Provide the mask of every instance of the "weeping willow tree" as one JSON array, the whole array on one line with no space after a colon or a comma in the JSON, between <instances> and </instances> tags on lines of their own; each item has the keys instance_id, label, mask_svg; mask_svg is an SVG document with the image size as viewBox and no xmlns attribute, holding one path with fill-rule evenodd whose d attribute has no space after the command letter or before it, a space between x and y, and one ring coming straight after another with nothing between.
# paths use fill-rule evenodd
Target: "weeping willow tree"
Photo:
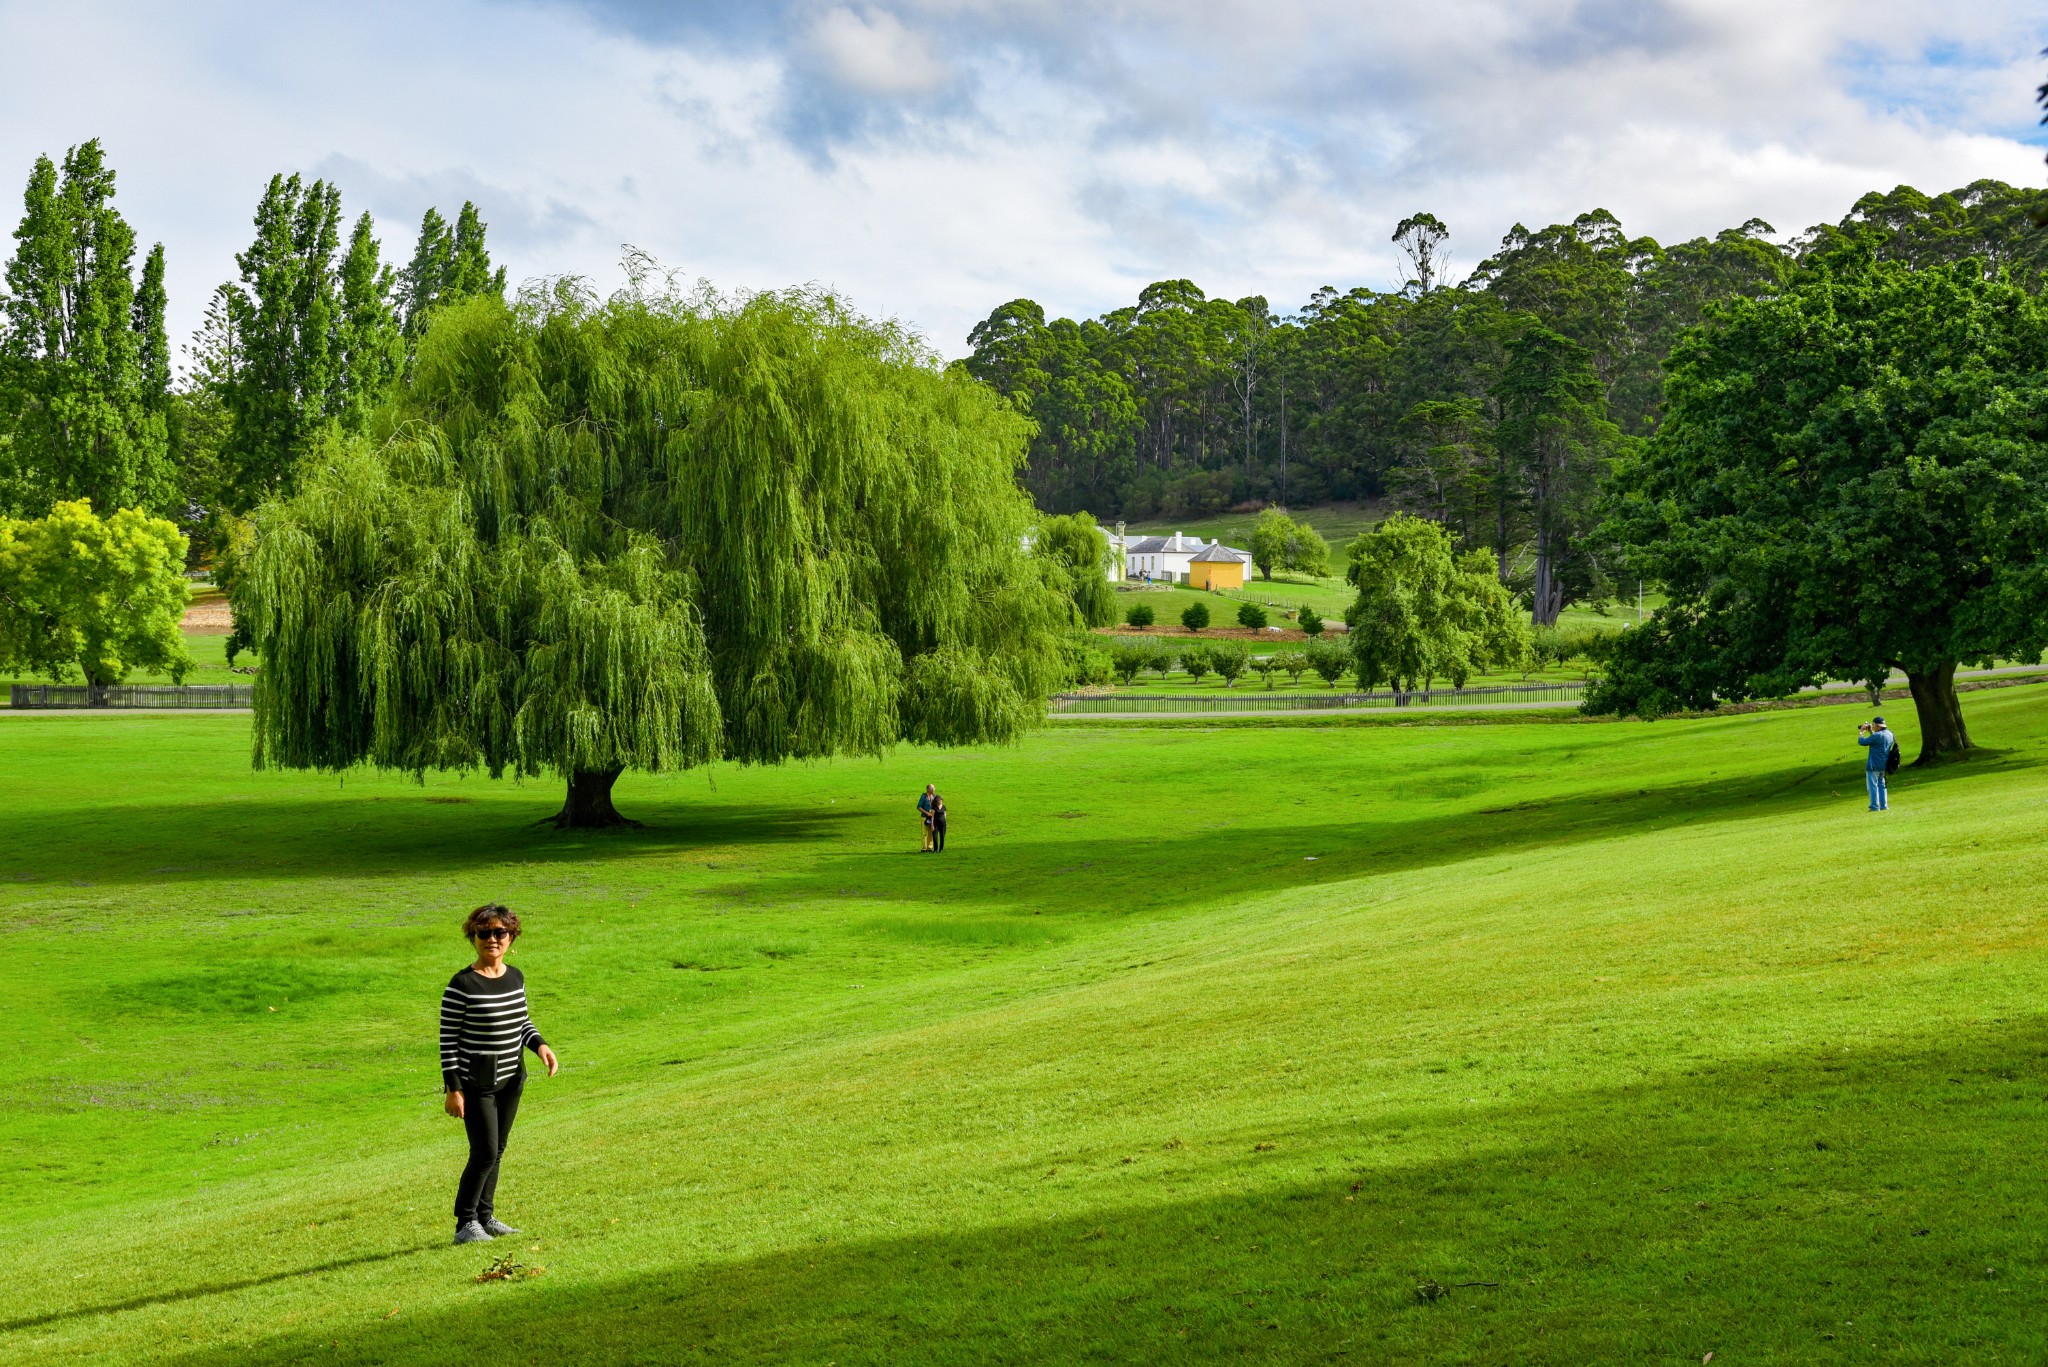
<instances>
[{"instance_id":1,"label":"weeping willow tree","mask_svg":"<svg viewBox=\"0 0 2048 1367\"><path fill-rule=\"evenodd\" d=\"M506 303L487 296L443 310L422 342L415 371L368 435L330 438L309 460L293 497L263 506L235 607L261 651L253 757L259 767L483 770L566 780L558 826L622 825L610 794L622 770L675 771L722 758L751 764L881 750L900 740L952 744L1006 742L1039 720L1062 667L1058 641L1067 612L1054 571L1023 549L1035 514L1014 480L1028 441L1025 423L981 384L950 376L901 330L856 317L829 295L798 291L732 299L632 291L602 303L572 283Z\"/></svg>"}]
</instances>

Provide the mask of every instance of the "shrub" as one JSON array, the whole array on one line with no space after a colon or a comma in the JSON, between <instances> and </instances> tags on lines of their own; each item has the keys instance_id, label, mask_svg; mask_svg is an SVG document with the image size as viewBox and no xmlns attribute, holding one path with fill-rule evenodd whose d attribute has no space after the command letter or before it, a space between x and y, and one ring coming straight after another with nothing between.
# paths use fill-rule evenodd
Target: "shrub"
<instances>
[{"instance_id":1,"label":"shrub","mask_svg":"<svg viewBox=\"0 0 2048 1367\"><path fill-rule=\"evenodd\" d=\"M1180 666L1193 682L1197 682L1213 669L1213 659L1210 649L1206 646L1189 646L1180 652Z\"/></svg>"},{"instance_id":2,"label":"shrub","mask_svg":"<svg viewBox=\"0 0 2048 1367\"><path fill-rule=\"evenodd\" d=\"M1291 683L1298 684L1301 676L1310 667L1307 655L1300 651L1282 651L1272 657L1275 668L1289 675Z\"/></svg>"},{"instance_id":3,"label":"shrub","mask_svg":"<svg viewBox=\"0 0 2048 1367\"><path fill-rule=\"evenodd\" d=\"M1274 655L1254 657L1250 663L1250 668L1261 676L1268 691L1272 688L1272 674L1279 668L1278 657Z\"/></svg>"},{"instance_id":4,"label":"shrub","mask_svg":"<svg viewBox=\"0 0 2048 1367\"><path fill-rule=\"evenodd\" d=\"M1143 644L1119 643L1112 647L1110 654L1112 672L1127 685L1133 682L1137 674L1147 668L1155 652Z\"/></svg>"},{"instance_id":5,"label":"shrub","mask_svg":"<svg viewBox=\"0 0 2048 1367\"><path fill-rule=\"evenodd\" d=\"M1240 644L1225 642L1209 648L1213 669L1223 678L1226 688L1233 686L1236 680L1243 675L1249 663L1250 653L1248 648Z\"/></svg>"},{"instance_id":6,"label":"shrub","mask_svg":"<svg viewBox=\"0 0 2048 1367\"><path fill-rule=\"evenodd\" d=\"M1352 669L1351 653L1342 646L1334 642L1316 640L1311 642L1306 654L1310 668L1325 681L1327 686L1334 688L1339 680Z\"/></svg>"},{"instance_id":7,"label":"shrub","mask_svg":"<svg viewBox=\"0 0 2048 1367\"><path fill-rule=\"evenodd\" d=\"M1112 679L1113 661L1111 654L1107 651L1092 648L1078 652L1073 664L1072 675L1074 684L1080 686L1105 686Z\"/></svg>"},{"instance_id":8,"label":"shrub","mask_svg":"<svg viewBox=\"0 0 2048 1367\"><path fill-rule=\"evenodd\" d=\"M1324 629L1324 620L1312 607L1303 606L1298 612L1298 624L1301 630L1312 639L1319 637Z\"/></svg>"},{"instance_id":9,"label":"shrub","mask_svg":"<svg viewBox=\"0 0 2048 1367\"><path fill-rule=\"evenodd\" d=\"M1125 620L1128 625L1141 628L1153 625L1155 618L1155 612L1152 604L1140 602L1131 605L1126 611Z\"/></svg>"},{"instance_id":10,"label":"shrub","mask_svg":"<svg viewBox=\"0 0 2048 1367\"><path fill-rule=\"evenodd\" d=\"M1264 628L1267 624L1268 617L1264 608L1256 603L1246 602L1239 605L1236 616L1240 625L1254 630Z\"/></svg>"},{"instance_id":11,"label":"shrub","mask_svg":"<svg viewBox=\"0 0 2048 1367\"><path fill-rule=\"evenodd\" d=\"M1198 632L1210 625L1210 612L1206 604L1197 601L1184 609L1180 618L1182 625L1192 632Z\"/></svg>"}]
</instances>

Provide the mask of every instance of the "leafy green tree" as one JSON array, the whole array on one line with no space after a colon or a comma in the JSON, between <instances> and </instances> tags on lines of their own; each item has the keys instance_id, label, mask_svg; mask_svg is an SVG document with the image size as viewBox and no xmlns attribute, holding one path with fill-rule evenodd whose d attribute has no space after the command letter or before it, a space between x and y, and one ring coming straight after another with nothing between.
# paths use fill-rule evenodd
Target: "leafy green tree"
<instances>
[{"instance_id":1,"label":"leafy green tree","mask_svg":"<svg viewBox=\"0 0 2048 1367\"><path fill-rule=\"evenodd\" d=\"M1836 678L1877 686L1896 667L1907 674L1921 726L1923 764L1968 749L1970 742L1953 682L1957 664L2037 658L2048 642L2048 307L2015 284L1986 278L1976 261L1924 268L1841 258L1776 298L1738 301L1680 345L1670 364L1670 415L1641 458L1622 470L1609 534L1629 553L1632 569L1665 583L1669 604L1614 643L1586 709L1646 715L1792 691Z\"/></svg>"},{"instance_id":2,"label":"leafy green tree","mask_svg":"<svg viewBox=\"0 0 2048 1367\"><path fill-rule=\"evenodd\" d=\"M1420 212L1404 219L1398 224L1390 240L1395 244L1409 264L1410 276L1407 284L1420 294L1427 294L1439 283L1448 263L1449 229L1432 213Z\"/></svg>"},{"instance_id":3,"label":"leafy green tree","mask_svg":"<svg viewBox=\"0 0 2048 1367\"><path fill-rule=\"evenodd\" d=\"M1302 674L1309 669L1310 663L1307 654L1301 651L1288 650L1277 653L1271 657L1275 668L1289 676L1291 684L1298 685Z\"/></svg>"},{"instance_id":4,"label":"leafy green tree","mask_svg":"<svg viewBox=\"0 0 2048 1367\"><path fill-rule=\"evenodd\" d=\"M1293 534L1294 521L1282 508L1269 507L1261 511L1251 530L1249 549L1253 563L1263 578L1270 580L1273 568L1286 568L1290 540Z\"/></svg>"},{"instance_id":5,"label":"leafy green tree","mask_svg":"<svg viewBox=\"0 0 2048 1367\"><path fill-rule=\"evenodd\" d=\"M1250 651L1244 646L1231 642L1221 642L1209 647L1211 666L1223 680L1226 688L1232 687L1238 678L1242 677L1250 662Z\"/></svg>"},{"instance_id":6,"label":"leafy green tree","mask_svg":"<svg viewBox=\"0 0 2048 1367\"><path fill-rule=\"evenodd\" d=\"M1121 642L1112 646L1110 653L1112 672L1127 686L1133 683L1137 675L1149 666L1155 652L1145 645Z\"/></svg>"},{"instance_id":7,"label":"leafy green tree","mask_svg":"<svg viewBox=\"0 0 2048 1367\"><path fill-rule=\"evenodd\" d=\"M1151 648L1146 667L1157 673L1163 682L1174 669L1180 658L1180 652L1164 644Z\"/></svg>"},{"instance_id":8,"label":"leafy green tree","mask_svg":"<svg viewBox=\"0 0 2048 1367\"><path fill-rule=\"evenodd\" d=\"M223 286L216 297L222 317L203 326L195 366L219 395L229 426L220 449L221 499L227 513L245 513L264 498L292 492L300 465L330 426L359 433L398 374L403 354L397 314L390 301L395 275L382 263L370 215L360 215L342 247L340 190L321 180L306 184L297 175L272 177L257 207L254 242L236 258L241 279Z\"/></svg>"},{"instance_id":9,"label":"leafy green tree","mask_svg":"<svg viewBox=\"0 0 2048 1367\"><path fill-rule=\"evenodd\" d=\"M34 520L0 519L0 668L28 670L61 682L77 672L91 685L114 685L136 668L171 674L178 682L194 666L179 626L191 592L183 573L187 541L170 521L127 508L101 519L84 499L60 502L47 516Z\"/></svg>"},{"instance_id":10,"label":"leafy green tree","mask_svg":"<svg viewBox=\"0 0 2048 1367\"><path fill-rule=\"evenodd\" d=\"M1567 603L1603 593L1606 583L1586 541L1596 519L1596 502L1613 455L1621 444L1619 431L1605 416L1603 390L1581 347L1542 327L1531 327L1507 347L1506 365L1495 389L1501 412L1494 443L1515 469L1533 532L1534 577L1531 614L1534 625L1551 626Z\"/></svg>"},{"instance_id":11,"label":"leafy green tree","mask_svg":"<svg viewBox=\"0 0 2048 1367\"><path fill-rule=\"evenodd\" d=\"M1069 515L1045 517L1039 528L1033 548L1050 567L1072 605L1073 619L1086 627L1111 626L1116 620L1115 594L1107 576L1116 561L1108 539L1089 512L1079 512Z\"/></svg>"},{"instance_id":12,"label":"leafy green tree","mask_svg":"<svg viewBox=\"0 0 2048 1367\"><path fill-rule=\"evenodd\" d=\"M1309 643L1305 656L1309 668L1325 681L1326 686L1333 688L1352 668L1352 656L1342 645L1331 641L1314 640Z\"/></svg>"},{"instance_id":13,"label":"leafy green tree","mask_svg":"<svg viewBox=\"0 0 2048 1367\"><path fill-rule=\"evenodd\" d=\"M1364 689L1385 682L1405 693L1444 677L1460 688L1472 674L1516 665L1529 654L1530 634L1511 593L1500 583L1485 552L1458 554L1450 535L1436 523L1398 513L1352 542L1350 580L1359 593L1347 616L1352 657Z\"/></svg>"},{"instance_id":14,"label":"leafy green tree","mask_svg":"<svg viewBox=\"0 0 2048 1367\"><path fill-rule=\"evenodd\" d=\"M1236 618L1240 626L1256 630L1267 626L1268 615L1261 605L1251 602L1243 602L1237 609Z\"/></svg>"},{"instance_id":15,"label":"leafy green tree","mask_svg":"<svg viewBox=\"0 0 2048 1367\"><path fill-rule=\"evenodd\" d=\"M4 330L0 330L0 447L7 468L0 470L0 504L40 513L58 502L85 498L105 507L169 508L176 496L166 428L169 382L168 346L164 331L164 261L161 245L146 255L139 287L132 271L135 234L113 204L116 177L96 139L70 149L60 168L46 156L37 159L28 181L13 254L5 269Z\"/></svg>"},{"instance_id":16,"label":"leafy green tree","mask_svg":"<svg viewBox=\"0 0 2048 1367\"><path fill-rule=\"evenodd\" d=\"M570 282L516 309L489 295L439 309L378 440L329 436L292 497L265 505L235 605L266 662L256 685L256 763L337 771L365 763L416 774L440 767L561 776L568 790L558 825L617 824L611 789L622 770L673 771L724 758L750 764L882 750L900 740L952 745L1008 741L1043 720L1045 698L1062 681L1065 603L1022 544L1035 516L1012 476L1026 438L1025 423L985 387L951 375L900 329L860 319L829 295L792 291L732 300L629 292L603 304Z\"/></svg>"},{"instance_id":17,"label":"leafy green tree","mask_svg":"<svg viewBox=\"0 0 2048 1367\"><path fill-rule=\"evenodd\" d=\"M1294 520L1290 537L1285 550L1285 564L1287 569L1296 573L1319 577L1330 574L1330 549L1326 540L1314 528L1299 520Z\"/></svg>"},{"instance_id":18,"label":"leafy green tree","mask_svg":"<svg viewBox=\"0 0 2048 1367\"><path fill-rule=\"evenodd\" d=\"M406 342L415 346L424 333L433 311L438 307L485 295L503 298L507 283L505 268L492 266L486 243L487 228L473 203L465 201L452 230L438 210L430 207L424 213L413 256L397 279L394 299Z\"/></svg>"},{"instance_id":19,"label":"leafy green tree","mask_svg":"<svg viewBox=\"0 0 2048 1367\"><path fill-rule=\"evenodd\" d=\"M1260 675L1268 692L1273 688L1272 677L1273 673L1280 668L1278 657L1272 654L1251 657L1249 667Z\"/></svg>"},{"instance_id":20,"label":"leafy green tree","mask_svg":"<svg viewBox=\"0 0 2048 1367\"><path fill-rule=\"evenodd\" d=\"M1156 621L1153 606L1147 603L1134 603L1126 610L1125 620L1128 625L1139 628L1150 627Z\"/></svg>"},{"instance_id":21,"label":"leafy green tree","mask_svg":"<svg viewBox=\"0 0 2048 1367\"><path fill-rule=\"evenodd\" d=\"M1200 602L1195 602L1183 609L1180 618L1183 627L1192 632L1199 632L1209 626L1211 618L1208 606Z\"/></svg>"},{"instance_id":22,"label":"leafy green tree","mask_svg":"<svg viewBox=\"0 0 2048 1367\"><path fill-rule=\"evenodd\" d=\"M1320 636L1326 627L1322 618L1312 607L1304 606L1297 611L1297 626L1312 640Z\"/></svg>"},{"instance_id":23,"label":"leafy green tree","mask_svg":"<svg viewBox=\"0 0 2048 1367\"><path fill-rule=\"evenodd\" d=\"M1211 648L1205 645L1190 645L1180 650L1180 667L1189 677L1192 682L1197 683L1215 668L1214 658Z\"/></svg>"}]
</instances>

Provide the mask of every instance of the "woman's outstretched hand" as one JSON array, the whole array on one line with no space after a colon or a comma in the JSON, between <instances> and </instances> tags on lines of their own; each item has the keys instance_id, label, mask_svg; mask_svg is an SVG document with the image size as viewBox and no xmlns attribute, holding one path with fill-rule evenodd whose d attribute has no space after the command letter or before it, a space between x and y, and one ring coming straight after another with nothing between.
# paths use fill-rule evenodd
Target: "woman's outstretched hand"
<instances>
[{"instance_id":1,"label":"woman's outstretched hand","mask_svg":"<svg viewBox=\"0 0 2048 1367\"><path fill-rule=\"evenodd\" d=\"M538 1054L545 1066L548 1075L552 1077L557 1073L559 1066L558 1060L553 1050L545 1044L541 1044L538 1049Z\"/></svg>"},{"instance_id":2,"label":"woman's outstretched hand","mask_svg":"<svg viewBox=\"0 0 2048 1367\"><path fill-rule=\"evenodd\" d=\"M444 1109L449 1116L459 1119L465 1118L464 1095L460 1090L446 1092L444 1099Z\"/></svg>"}]
</instances>

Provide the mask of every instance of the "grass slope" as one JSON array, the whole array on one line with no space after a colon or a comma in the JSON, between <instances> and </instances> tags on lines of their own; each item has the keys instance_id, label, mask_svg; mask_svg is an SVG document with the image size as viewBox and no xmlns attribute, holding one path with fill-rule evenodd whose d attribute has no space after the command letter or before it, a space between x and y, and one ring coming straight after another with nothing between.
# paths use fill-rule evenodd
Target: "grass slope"
<instances>
[{"instance_id":1,"label":"grass slope","mask_svg":"<svg viewBox=\"0 0 2048 1367\"><path fill-rule=\"evenodd\" d=\"M554 787L249 773L245 718L57 717L0 721L0 927L7 949L0 1114L0 1356L13 1361L627 1362L1424 1361L1441 1363L2039 1361L2048 1348L2039 1139L2048 1109L2039 887L2048 871L2043 690L2029 686L1968 699L1983 759L1898 781L1893 813L1866 815L1846 710L1818 709L1674 723L1140 730L1063 727L1020 748L621 784L645 831L568 837L529 826L556 804ZM451 926L486 896L520 907L536 1017L566 1061L562 1077L533 1081L508 1160L500 1208L530 1234L491 1247L548 1270L529 1282L475 1284L487 1252L445 1247L460 1134L439 1112L432 1026L439 985L464 958ZM927 778L949 793L956 847L941 859L915 855L909 800Z\"/></svg>"}]
</instances>

